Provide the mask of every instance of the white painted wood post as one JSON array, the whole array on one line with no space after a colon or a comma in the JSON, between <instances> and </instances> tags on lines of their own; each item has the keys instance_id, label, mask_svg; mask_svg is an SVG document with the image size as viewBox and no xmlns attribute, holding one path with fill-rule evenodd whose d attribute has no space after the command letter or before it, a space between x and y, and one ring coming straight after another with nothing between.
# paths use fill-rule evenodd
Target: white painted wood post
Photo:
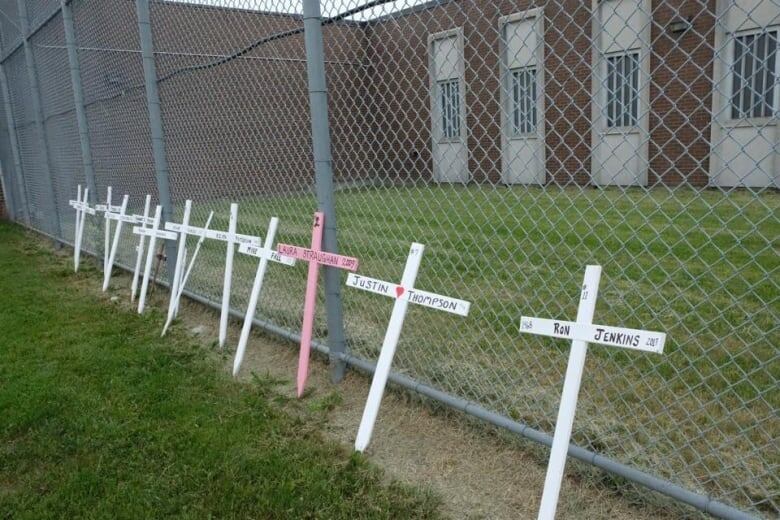
<instances>
[{"instance_id":1,"label":"white painted wood post","mask_svg":"<svg viewBox=\"0 0 780 520\"><path fill-rule=\"evenodd\" d=\"M170 289L170 296L168 310L168 320L174 315L176 304L176 297L181 280L182 266L184 259L186 245L186 241L188 236L187 231L191 211L192 201L188 199L185 204L180 231L178 237L179 242L176 260L172 282Z\"/></svg>"},{"instance_id":2,"label":"white painted wood post","mask_svg":"<svg viewBox=\"0 0 780 520\"><path fill-rule=\"evenodd\" d=\"M121 234L123 219L126 213L127 203L128 205L129 195L125 194L123 198L119 213L119 217L117 221L112 242L109 256L104 273L103 287L102 288L103 292L107 291L109 284ZM111 211L107 211L105 215L107 216ZM105 221L109 222L109 218Z\"/></svg>"},{"instance_id":3,"label":"white painted wood post","mask_svg":"<svg viewBox=\"0 0 780 520\"><path fill-rule=\"evenodd\" d=\"M93 211L88 209L88 200L89 189L85 187L82 199L83 208L82 209L77 232L75 248L75 269L77 272L80 264L80 256L82 245L85 222L86 215Z\"/></svg>"},{"instance_id":4,"label":"white painted wood post","mask_svg":"<svg viewBox=\"0 0 780 520\"><path fill-rule=\"evenodd\" d=\"M80 224L80 220L83 218L82 214L83 210L81 209L82 197L82 187L78 183L77 188L76 207L75 205L76 215L74 229L74 271L77 272L78 270L78 241Z\"/></svg>"},{"instance_id":5,"label":"white painted wood post","mask_svg":"<svg viewBox=\"0 0 780 520\"><path fill-rule=\"evenodd\" d=\"M158 204L155 210L154 221L153 221L149 243L149 248L147 254L146 261L139 299L138 310L138 314L142 314L144 309L151 271L154 260L155 249L157 236L156 235L159 229L162 207Z\"/></svg>"},{"instance_id":6,"label":"white painted wood post","mask_svg":"<svg viewBox=\"0 0 780 520\"><path fill-rule=\"evenodd\" d=\"M361 452L365 450L370 441L387 381L401 331L408 305L408 299L398 297L395 301L390 320L384 339L362 418L360 424L355 443L355 449ZM410 288L414 286L424 250L424 245L417 243L412 243L400 284L403 288Z\"/></svg>"},{"instance_id":7,"label":"white painted wood post","mask_svg":"<svg viewBox=\"0 0 780 520\"><path fill-rule=\"evenodd\" d=\"M538 520L554 520L564 471L577 403L588 345L587 341L573 340L572 342L556 425L549 463L547 470L542 500L538 516ZM582 287L576 322L582 324L592 324L599 287L601 272L601 266L589 265L586 269Z\"/></svg>"},{"instance_id":8,"label":"white painted wood post","mask_svg":"<svg viewBox=\"0 0 780 520\"><path fill-rule=\"evenodd\" d=\"M253 284L240 337L238 344L233 366L233 376L236 376L240 368L244 355L260 295L263 281L269 260L267 256L261 256L256 273ZM272 217L269 224L263 248L267 253L271 253L279 221L277 217Z\"/></svg>"},{"instance_id":9,"label":"white painted wood post","mask_svg":"<svg viewBox=\"0 0 780 520\"><path fill-rule=\"evenodd\" d=\"M140 234L138 243L135 266L131 286L131 302L135 301L138 285L141 264L144 253L144 247L146 239L146 235ZM146 194L143 216L143 218L140 223L142 228L145 229L147 224L147 219L149 215L151 200L151 194Z\"/></svg>"},{"instance_id":10,"label":"white painted wood post","mask_svg":"<svg viewBox=\"0 0 780 520\"><path fill-rule=\"evenodd\" d=\"M211 224L211 220L214 216L213 210L206 221L206 225L196 231L197 228L191 230L197 232L200 236L188 264L187 263L187 248L184 249L184 258L183 263L187 264L187 269L182 269L181 278L178 289L176 293L176 300L175 307L172 314L168 314L168 316L163 327L162 335L164 336L174 319L179 313L179 306L181 302L181 297L184 292L184 288L187 284L187 280L189 280L192 269L195 265L195 260L197 260L201 245L203 245L203 241L206 240L206 235Z\"/></svg>"},{"instance_id":11,"label":"white painted wood post","mask_svg":"<svg viewBox=\"0 0 780 520\"><path fill-rule=\"evenodd\" d=\"M231 239L226 242L227 251L223 284L222 303L220 319L219 338L219 346L223 349L227 335L227 327L228 323L233 264L235 245L234 239ZM231 203L230 210L228 233L230 237L234 237L236 233L238 210L238 205L235 203Z\"/></svg>"},{"instance_id":12,"label":"white painted wood post","mask_svg":"<svg viewBox=\"0 0 780 520\"><path fill-rule=\"evenodd\" d=\"M182 280L178 289L175 313L176 317L178 314L181 298L185 287L195 263L201 247L206 238L206 233L209 229L214 213L215 212L211 211L203 228L204 232L200 236L186 270L182 277Z\"/></svg>"},{"instance_id":13,"label":"white painted wood post","mask_svg":"<svg viewBox=\"0 0 780 520\"><path fill-rule=\"evenodd\" d=\"M107 190L106 205L106 209L104 215L104 227L105 225L104 235L103 268L105 273L108 260L110 245L110 220L106 214L108 212L111 210L112 200L112 187L108 185Z\"/></svg>"}]
</instances>

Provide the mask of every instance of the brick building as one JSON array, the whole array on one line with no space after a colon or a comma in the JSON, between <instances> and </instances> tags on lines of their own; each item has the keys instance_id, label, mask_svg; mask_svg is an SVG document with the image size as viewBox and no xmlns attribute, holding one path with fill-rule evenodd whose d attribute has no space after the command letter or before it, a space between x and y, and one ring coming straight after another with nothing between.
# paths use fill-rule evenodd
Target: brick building
<instances>
[{"instance_id":1,"label":"brick building","mask_svg":"<svg viewBox=\"0 0 780 520\"><path fill-rule=\"evenodd\" d=\"M437 0L365 21L344 21L325 27L325 39L335 171L342 181L359 179L544 184L657 185L779 186L775 111L779 96L775 79L780 4L774 0L663 0L624 0L535 2L524 0ZM192 104L204 105L219 90L230 93L204 117L223 138L212 167L229 164L236 174L271 179L281 170L299 171L308 183L308 114L303 40L299 34L260 45L248 54L267 60L255 69L241 61L242 72L222 72L218 66L203 75L205 88ZM160 3L155 20L156 45L173 53L198 48L217 54L233 52L242 42L229 41L229 34L273 35L302 25L299 16ZM172 86L162 88L166 119L173 160L203 149L181 130L193 113L181 110L183 92ZM251 129L227 120L245 118L247 105L256 110ZM181 57L160 59L163 71L176 68ZM245 150L247 144L264 149L262 155Z\"/></svg>"},{"instance_id":2,"label":"brick building","mask_svg":"<svg viewBox=\"0 0 780 520\"><path fill-rule=\"evenodd\" d=\"M465 182L532 185L666 185L779 187L776 111L780 96L776 79L780 3L776 0L549 0L436 0L373 18L342 20L323 27L334 167L337 182ZM238 184L247 195L306 190L313 183L305 53L301 15L204 6L203 1L190 3L160 1L151 3L152 25L173 197L202 200L234 194ZM87 0L73 4L94 165L100 181L138 199L155 186L134 2ZM35 35L47 130L65 143L50 150L60 209L67 213L66 199L76 189L64 181L81 167L61 20L54 18ZM23 53L16 51L7 62L28 192L44 192L35 185L43 182L26 102ZM5 48L12 44L6 30L2 35Z\"/></svg>"}]
</instances>

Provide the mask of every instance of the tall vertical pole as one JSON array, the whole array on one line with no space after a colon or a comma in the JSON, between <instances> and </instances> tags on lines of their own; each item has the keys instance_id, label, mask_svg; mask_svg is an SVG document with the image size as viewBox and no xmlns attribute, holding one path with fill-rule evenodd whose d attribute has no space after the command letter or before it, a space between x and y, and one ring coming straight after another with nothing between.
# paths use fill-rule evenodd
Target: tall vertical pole
<instances>
[{"instance_id":1,"label":"tall vertical pole","mask_svg":"<svg viewBox=\"0 0 780 520\"><path fill-rule=\"evenodd\" d=\"M22 35L25 58L34 118L40 141L40 151L43 161L44 176L48 179L47 189L50 207L46 208L45 213L49 216L50 234L58 239L62 238L61 225L59 215L54 179L52 172L47 135L39 85L33 50L29 38L29 23L26 4L26 0L17 0L20 29Z\"/></svg>"},{"instance_id":2,"label":"tall vertical pole","mask_svg":"<svg viewBox=\"0 0 780 520\"><path fill-rule=\"evenodd\" d=\"M540 508L537 520L554 520L556 512L571 436L588 346L587 341L573 340L570 352L555 429ZM601 276L601 267L597 265L588 265L585 272L578 309L576 323L592 324Z\"/></svg>"},{"instance_id":3,"label":"tall vertical pole","mask_svg":"<svg viewBox=\"0 0 780 520\"><path fill-rule=\"evenodd\" d=\"M26 187L21 160L21 156L19 150L18 139L8 83L5 71L5 66L0 62L0 90L2 90L2 95L6 119L6 123L13 162L13 171L16 178L15 187L18 198L16 198L15 219L18 221L22 219L22 212L24 212L25 220L28 225L31 223L29 207L27 200ZM14 187L9 187L9 191L14 189Z\"/></svg>"},{"instance_id":4,"label":"tall vertical pole","mask_svg":"<svg viewBox=\"0 0 780 520\"><path fill-rule=\"evenodd\" d=\"M95 204L98 194L91 150L91 145L86 114L79 58L76 48L76 40L72 10L68 0L60 0L64 30L74 101L82 158L83 171L91 200L86 202Z\"/></svg>"},{"instance_id":5,"label":"tall vertical pole","mask_svg":"<svg viewBox=\"0 0 780 520\"><path fill-rule=\"evenodd\" d=\"M10 175L7 173L7 169L0 163L0 197L4 202L6 215L12 221L16 220L16 202L14 196L10 188L11 184L10 179ZM6 177L10 180L6 181Z\"/></svg>"},{"instance_id":6,"label":"tall vertical pole","mask_svg":"<svg viewBox=\"0 0 780 520\"><path fill-rule=\"evenodd\" d=\"M169 182L169 174L157 80L157 75L154 54L149 4L149 0L136 0L137 15L145 84L153 153L159 200L162 209L161 222L172 219L173 209L170 193ZM174 241L165 241L169 281L173 287L177 252Z\"/></svg>"},{"instance_id":7,"label":"tall vertical pole","mask_svg":"<svg viewBox=\"0 0 780 520\"><path fill-rule=\"evenodd\" d=\"M305 46L306 52L314 166L317 197L320 210L324 213L324 225L323 250L334 253L338 252L337 244L331 148L328 114L328 103L324 59L321 12L319 0L303 0ZM337 355L345 351L345 342L342 312L340 274L338 269L331 267L325 267L324 277L328 331L328 343L330 351L331 380L338 383L343 377L346 365Z\"/></svg>"}]
</instances>

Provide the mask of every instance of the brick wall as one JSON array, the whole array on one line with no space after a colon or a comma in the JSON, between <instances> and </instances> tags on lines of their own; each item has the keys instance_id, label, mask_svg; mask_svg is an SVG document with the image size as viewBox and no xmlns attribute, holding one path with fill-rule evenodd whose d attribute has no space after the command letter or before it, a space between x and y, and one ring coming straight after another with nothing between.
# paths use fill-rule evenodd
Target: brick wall
<instances>
[{"instance_id":1,"label":"brick wall","mask_svg":"<svg viewBox=\"0 0 780 520\"><path fill-rule=\"evenodd\" d=\"M299 16L173 3L152 3L152 19L172 190L175 199L215 197L308 189L313 181L305 53L302 34L285 37L247 51L241 57L213 67L165 76L184 67L202 65L243 48L262 38L303 27ZM324 35L335 180L432 180L432 171L427 37L431 34L457 27L463 27L469 160L469 169L475 182L501 182L501 152L499 92L498 18L539 5L531 0L454 0L364 24L342 23L324 27ZM649 183L703 185L707 183L715 0L658 0L653 2L650 114ZM545 3L546 179L561 184L588 184L591 177L591 2L560 0ZM124 95L124 89L144 83L138 53L81 51L87 102L116 94L118 99L90 104L88 114L98 176L131 192L136 185L152 193L155 185L143 88ZM101 2L90 0L76 11L77 29L80 46L107 49L139 49L132 2ZM664 27L677 15L691 18L694 29L681 35L670 34Z\"/></svg>"},{"instance_id":2,"label":"brick wall","mask_svg":"<svg viewBox=\"0 0 780 520\"><path fill-rule=\"evenodd\" d=\"M427 36L431 34L457 27L463 27L469 160L469 169L476 182L500 182L501 154L498 54L499 50L498 17L529 9L539 4L528 0L498 1L456 0L373 23L368 26L368 58L372 63L371 92L384 118L378 125L382 143L378 170L382 176L400 179L432 179ZM649 183L706 185L708 168L715 0L703 4L694 0L665 0L652 2L652 45L650 103ZM588 184L591 177L591 3L578 0L559 0L545 4L545 33L546 159L547 179L563 185L570 183ZM675 16L690 17L693 25L691 30L679 36L669 34L665 27Z\"/></svg>"}]
</instances>

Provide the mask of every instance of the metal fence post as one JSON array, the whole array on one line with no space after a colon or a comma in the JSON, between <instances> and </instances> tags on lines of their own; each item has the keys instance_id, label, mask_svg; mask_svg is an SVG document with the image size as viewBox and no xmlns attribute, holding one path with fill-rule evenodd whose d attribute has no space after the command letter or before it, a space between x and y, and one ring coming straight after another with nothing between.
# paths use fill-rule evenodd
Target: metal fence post
<instances>
[{"instance_id":1,"label":"metal fence post","mask_svg":"<svg viewBox=\"0 0 780 520\"><path fill-rule=\"evenodd\" d=\"M31 221L22 164L21 157L18 146L18 140L8 84L4 65L0 62L0 88L2 92L8 135L14 166L15 186L19 198L15 200L15 214L14 219L18 221L23 210L26 222L29 225ZM9 187L10 192L14 187Z\"/></svg>"},{"instance_id":2,"label":"metal fence post","mask_svg":"<svg viewBox=\"0 0 780 520\"><path fill-rule=\"evenodd\" d=\"M76 48L76 41L74 25L71 7L67 0L60 0L61 5L65 39L74 98L74 102L82 156L83 170L87 186L89 190L89 200L93 202L97 200L97 186L94 171L92 153L84 100L79 58Z\"/></svg>"},{"instance_id":3,"label":"metal fence post","mask_svg":"<svg viewBox=\"0 0 780 520\"><path fill-rule=\"evenodd\" d=\"M25 0L17 0L18 11L28 78L35 122L39 134L44 173L48 180L47 188L50 205L50 211L48 211L50 231L53 237L62 238L61 226L56 193L51 167L48 144L48 139L46 130L40 91L33 50L29 40L29 23L26 4Z\"/></svg>"},{"instance_id":4,"label":"metal fence post","mask_svg":"<svg viewBox=\"0 0 780 520\"><path fill-rule=\"evenodd\" d=\"M16 203L9 187L11 183L6 181L7 171L1 163L0 166L0 196L4 201L6 214L10 220L16 220Z\"/></svg>"},{"instance_id":5,"label":"metal fence post","mask_svg":"<svg viewBox=\"0 0 780 520\"><path fill-rule=\"evenodd\" d=\"M305 42L311 121L313 154L317 197L319 206L325 215L325 225L323 241L323 249L337 254L336 217L335 210L330 133L328 115L328 101L324 59L321 13L319 0L303 0ZM343 377L346 365L338 355L345 352L345 342L340 291L340 273L338 269L326 267L324 275L328 333L328 343L330 350L330 372L332 382L339 382Z\"/></svg>"},{"instance_id":6,"label":"metal fence post","mask_svg":"<svg viewBox=\"0 0 780 520\"><path fill-rule=\"evenodd\" d=\"M157 81L157 75L154 56L149 4L149 0L136 0L137 15L146 93L156 177L159 199L162 209L162 221L172 218L173 212L169 186L169 175L159 95ZM167 270L170 282L174 277L173 269L175 265L177 253L175 245L172 241L166 241Z\"/></svg>"}]
</instances>

